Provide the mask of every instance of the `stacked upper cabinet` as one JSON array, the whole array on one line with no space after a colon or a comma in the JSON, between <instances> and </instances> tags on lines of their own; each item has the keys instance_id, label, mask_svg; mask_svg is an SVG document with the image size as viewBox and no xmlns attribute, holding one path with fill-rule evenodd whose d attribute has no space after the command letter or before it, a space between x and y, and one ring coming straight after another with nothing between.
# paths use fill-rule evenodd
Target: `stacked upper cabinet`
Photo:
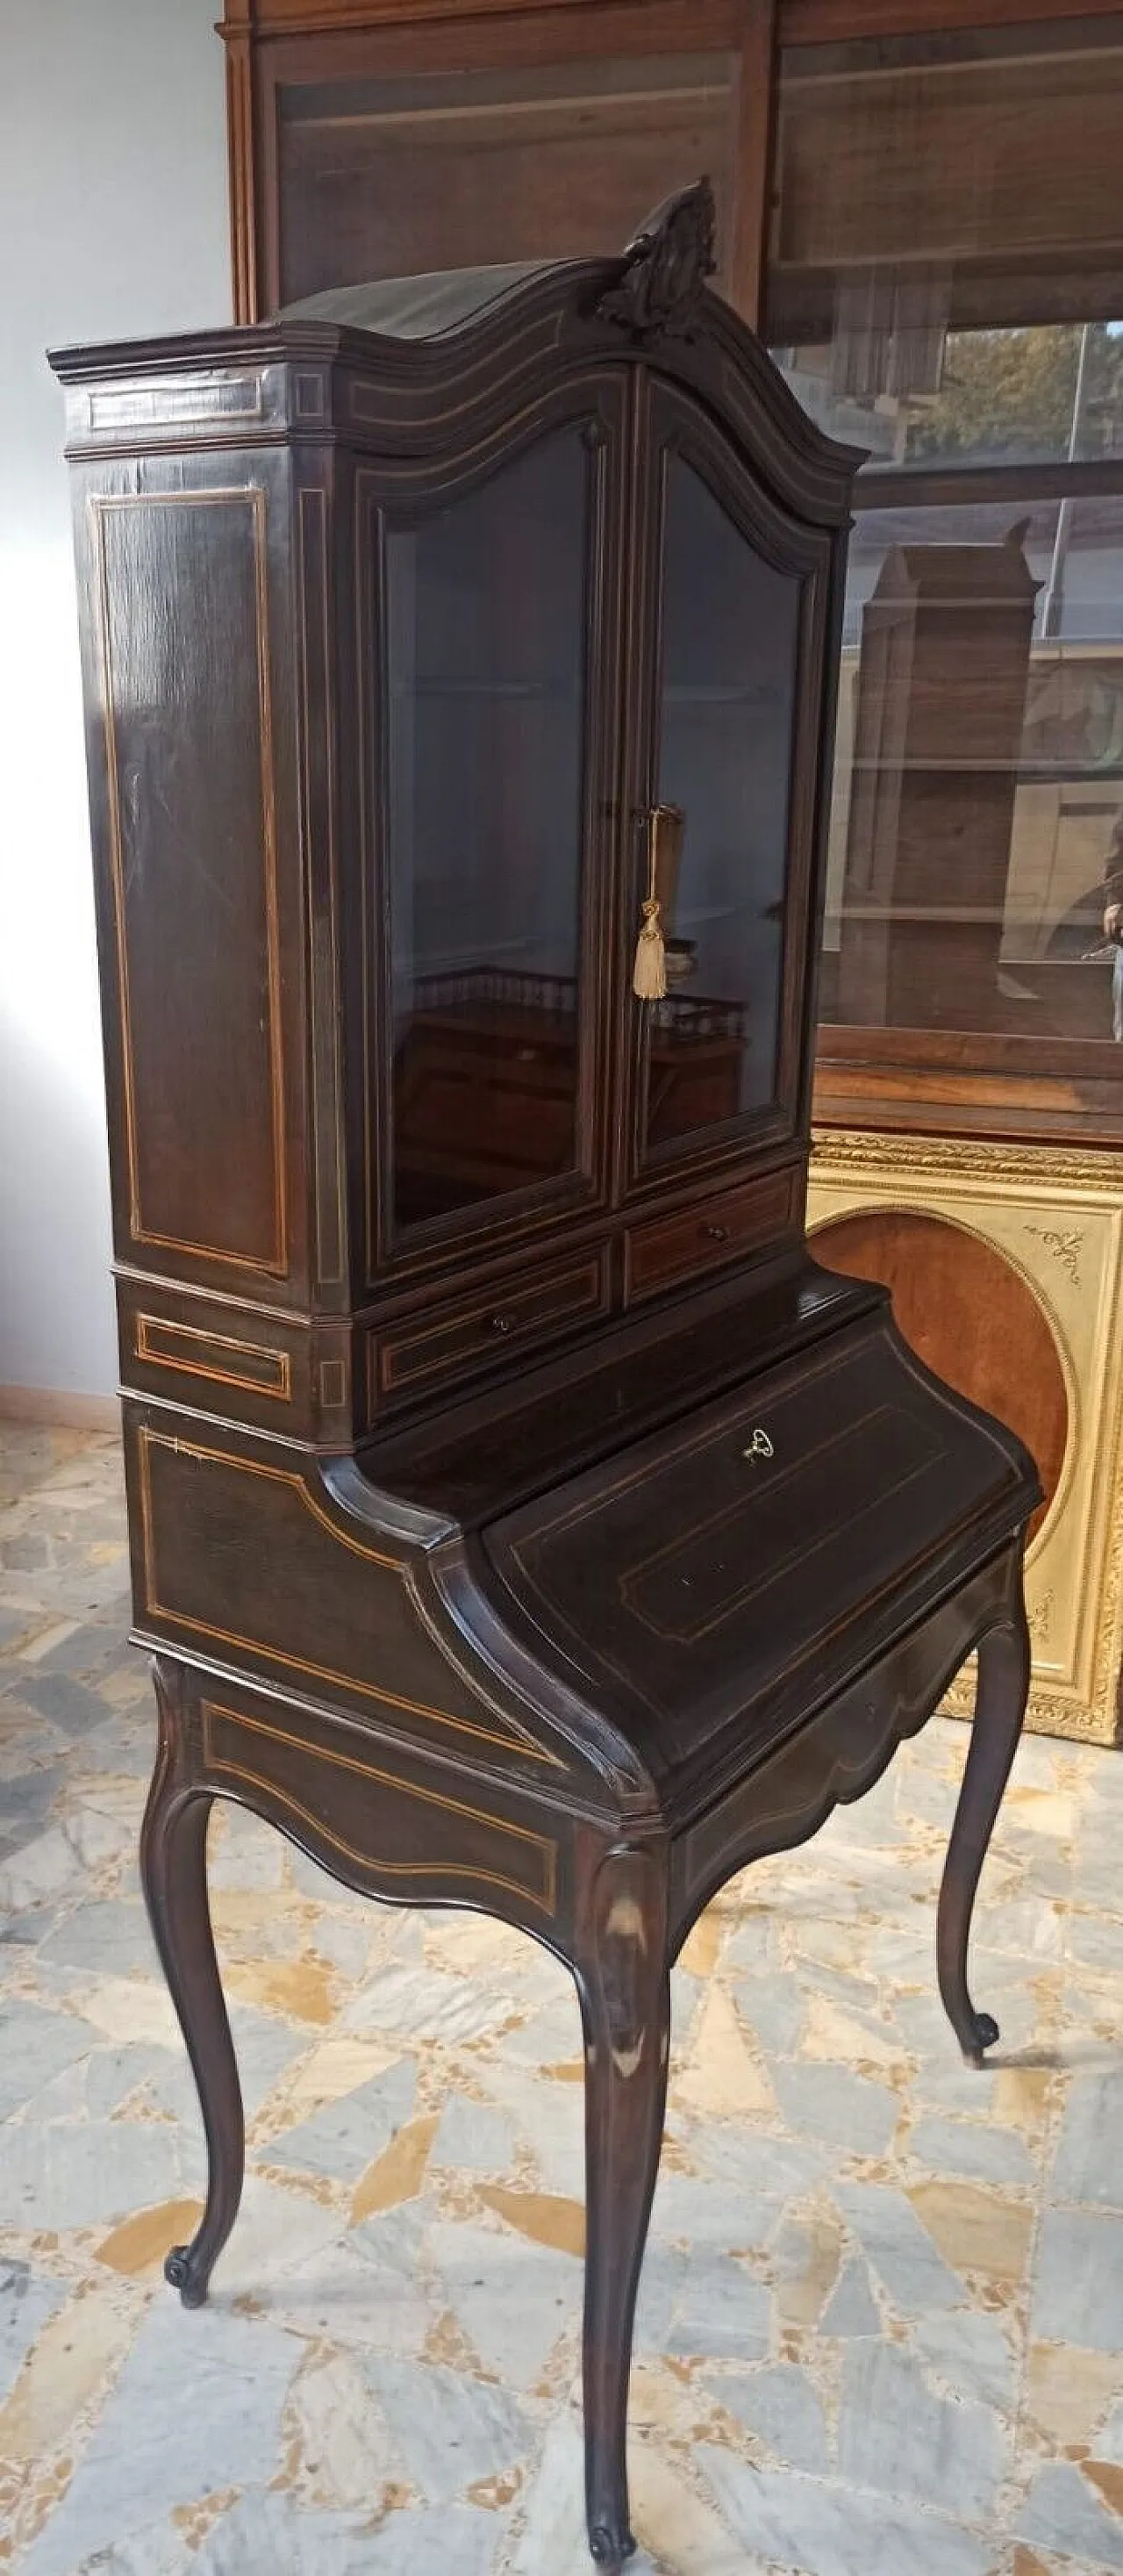
<instances>
[{"instance_id":1,"label":"stacked upper cabinet","mask_svg":"<svg viewBox=\"0 0 1123 2576\"><path fill-rule=\"evenodd\" d=\"M829 470L772 375L750 386L735 323L709 355L684 332L672 368L618 345L631 319L604 309L566 318L567 360L543 391L541 351L555 348L557 313L530 308L498 390L450 353L437 402L435 355L424 388L356 391L361 437L334 447L341 738L342 859L346 900L364 935L348 945L348 1054L362 1193L351 1222L356 1305L376 1307L371 1412L499 1364L511 1334L530 1347L723 1269L766 1244L794 1242L802 1222L807 1157L810 976L827 809L828 674L842 606L838 457ZM432 318L457 285L434 277L415 289L322 290L291 314L293 326L359 316L376 332L406 295ZM661 991L641 999L649 911L658 904ZM747 426L736 442L718 416L741 393ZM485 268L470 277L481 307L504 288ZM415 1294L422 1285L437 1309L419 1329Z\"/></svg>"},{"instance_id":2,"label":"stacked upper cabinet","mask_svg":"<svg viewBox=\"0 0 1123 2576\"><path fill-rule=\"evenodd\" d=\"M1113 1740L1123 1627L1123 990L1111 906L1123 890L1123 10L1045 0L521 0L225 0L236 314L248 320L324 290L409 272L602 251L677 187L708 171L717 197L717 285L764 335L807 411L865 453L848 572L822 960L810 1215L823 1261L890 1281L901 1327L939 1371L1021 1430L1047 1487L1027 1566L1036 1663L1031 1723ZM643 1232L643 1206L668 1179L714 1192L746 1153L778 1170L801 1113L791 1089L804 994L784 972L785 942L803 899L814 818L794 808L786 754L791 713L813 703L829 601L805 539L738 478L719 435L685 390L652 392L644 474L629 500L645 565L645 649L612 624L614 494L626 472L605 384L528 442L503 524L534 577L505 587L485 479L436 516L423 484L369 498L381 530L370 612L383 621L394 778L388 811L368 822L404 930L393 952L394 1084L367 1193L372 1258L412 1261L441 1238L450 1065L470 997L442 979L442 920L482 903L487 804L464 792L479 847L447 847L434 750L451 796L472 728L458 730L456 636L439 605L457 563L493 565L491 798L521 801L522 841L543 855L524 888L523 949L558 990L559 1029L526 1074L542 1095L533 1171L482 1136L471 1189L514 1238L529 1208L629 1208L629 1298L663 1286L698 1245ZM666 1005L625 1019L592 1006L608 965L588 937L590 871L618 871L622 940L647 877L674 900ZM577 579L605 584L595 652L620 658L615 699L575 659ZM621 813L664 815L650 849L608 843L603 816L615 798ZM584 995L576 1054L562 1027L576 989ZM435 759L417 762L405 726L424 729ZM588 732L592 702L619 713Z\"/></svg>"}]
</instances>

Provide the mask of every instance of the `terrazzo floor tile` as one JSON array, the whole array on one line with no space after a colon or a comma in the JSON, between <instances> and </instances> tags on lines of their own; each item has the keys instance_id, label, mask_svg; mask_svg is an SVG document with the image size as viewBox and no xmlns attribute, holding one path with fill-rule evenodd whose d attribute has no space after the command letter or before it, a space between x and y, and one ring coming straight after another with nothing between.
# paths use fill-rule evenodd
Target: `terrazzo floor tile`
<instances>
[{"instance_id":1,"label":"terrazzo floor tile","mask_svg":"<svg viewBox=\"0 0 1123 2576\"><path fill-rule=\"evenodd\" d=\"M1107 2074L1075 2077L1068 2090L1051 2179L1051 2190L1061 2200L1123 2211L1123 2159L1119 2153L1123 2130L1123 2065Z\"/></svg>"},{"instance_id":2,"label":"terrazzo floor tile","mask_svg":"<svg viewBox=\"0 0 1123 2576\"><path fill-rule=\"evenodd\" d=\"M269 2162L355 2184L374 2158L383 2152L412 2110L416 2096L417 2070L412 2061L402 2061L384 2074L329 2103L308 2118L271 2136L266 2150Z\"/></svg>"},{"instance_id":3,"label":"terrazzo floor tile","mask_svg":"<svg viewBox=\"0 0 1123 2576\"><path fill-rule=\"evenodd\" d=\"M1071 2463L1053 2462L1042 2468L1018 2517L1018 2532L1030 2543L1062 2554L1067 2560L1099 2568L1123 2569L1123 2519L1104 2505L1087 2476Z\"/></svg>"},{"instance_id":4,"label":"terrazzo floor tile","mask_svg":"<svg viewBox=\"0 0 1123 2576\"><path fill-rule=\"evenodd\" d=\"M246 1812L215 1813L211 1842L214 1907L246 2097L249 2168L242 2212L203 2314L186 2316L159 2281L163 2249L192 2225L204 2172L197 2104L141 1906L134 1851L154 1739L148 1683L125 1643L125 1531L117 1444L18 1425L0 1435L0 2560L9 2576L576 2576L586 2562L578 2407L583 2179L581 2024L570 1980L548 1955L481 1917L396 1915L361 1904ZM761 1865L726 1890L692 1933L676 1983L668 2140L638 2318L631 2456L638 2576L1107 2576L1123 2569L1123 1879L1123 1763L1035 1738L1021 1747L979 1906L974 1983L1004 2034L988 2075L963 2070L934 1994L933 1911L966 1735L944 1721L910 1745L867 1800L837 1813L811 1848Z\"/></svg>"},{"instance_id":5,"label":"terrazzo floor tile","mask_svg":"<svg viewBox=\"0 0 1123 2576\"><path fill-rule=\"evenodd\" d=\"M976 2403L936 2396L920 2361L897 2345L878 2339L849 2345L844 2368L838 2431L838 2459L841 2478L855 2486L875 2489L890 2497L902 2495L939 2511L953 2498L961 2518L988 2528L993 2523L998 2491L1008 2464L1008 2434L995 2412Z\"/></svg>"},{"instance_id":6,"label":"terrazzo floor tile","mask_svg":"<svg viewBox=\"0 0 1123 2576\"><path fill-rule=\"evenodd\" d=\"M24 2363L44 2328L65 2300L64 2285L44 2275L34 2273L27 2262L14 2260L0 2262L0 2406L6 2398Z\"/></svg>"},{"instance_id":7,"label":"terrazzo floor tile","mask_svg":"<svg viewBox=\"0 0 1123 2576\"><path fill-rule=\"evenodd\" d=\"M787 2363L750 2374L732 2373L706 2382L707 2393L784 2464L823 2476L829 2467L829 2442L825 2407L806 2373L795 2364Z\"/></svg>"},{"instance_id":8,"label":"terrazzo floor tile","mask_svg":"<svg viewBox=\"0 0 1123 2576\"><path fill-rule=\"evenodd\" d=\"M398 2355L370 2360L366 2372L390 2429L408 2483L430 2504L449 2504L487 2481L516 2486L515 2474L538 2452L542 2431L534 2413L498 2385L446 2367L404 2363Z\"/></svg>"},{"instance_id":9,"label":"terrazzo floor tile","mask_svg":"<svg viewBox=\"0 0 1123 2576\"><path fill-rule=\"evenodd\" d=\"M1123 2344L1123 2217L1050 2207L1044 2214L1033 2295L1032 2326L1035 2337L1041 2341L1081 2343L1109 2353Z\"/></svg>"},{"instance_id":10,"label":"terrazzo floor tile","mask_svg":"<svg viewBox=\"0 0 1123 2576\"><path fill-rule=\"evenodd\" d=\"M989 2576L993 2554L988 2540L943 2517L923 2512L900 2500L875 2496L776 2470L758 2470L729 2453L703 2450L702 2468L735 2536L770 2569L799 2572L799 2576L868 2576L972 2576Z\"/></svg>"}]
</instances>

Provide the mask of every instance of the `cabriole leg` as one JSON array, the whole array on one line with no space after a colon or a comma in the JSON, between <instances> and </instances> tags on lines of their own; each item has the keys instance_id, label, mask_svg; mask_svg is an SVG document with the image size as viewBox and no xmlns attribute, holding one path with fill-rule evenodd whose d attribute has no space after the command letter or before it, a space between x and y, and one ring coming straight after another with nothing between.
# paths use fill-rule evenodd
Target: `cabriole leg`
<instances>
[{"instance_id":1,"label":"cabriole leg","mask_svg":"<svg viewBox=\"0 0 1123 2576\"><path fill-rule=\"evenodd\" d=\"M984 1636L979 1647L975 1717L940 1895L937 1934L939 1992L967 2062L978 2067L1001 2034L992 2016L975 2010L967 1984L967 1956L972 1914L980 1876L1021 1733L1029 1690L1031 1646L1020 1595L1014 1615Z\"/></svg>"},{"instance_id":2,"label":"cabriole leg","mask_svg":"<svg viewBox=\"0 0 1123 2576\"><path fill-rule=\"evenodd\" d=\"M208 2180L204 2216L191 2245L174 2247L166 2258L165 2276L188 2308L203 2305L214 2265L233 2227L241 2196L244 2166L244 2119L238 2072L213 1942L206 1876L206 1838L212 1795L192 1786L185 1773L182 1692L178 1676L156 1664L153 1668L160 1721L160 1748L142 1830L140 1852L141 1876L153 1934L192 2065L200 2101L208 2153Z\"/></svg>"},{"instance_id":3,"label":"cabriole leg","mask_svg":"<svg viewBox=\"0 0 1123 2576\"><path fill-rule=\"evenodd\" d=\"M649 1853L620 1851L605 1858L594 1885L588 1952L578 1963L586 2052L586 2172L587 2240L583 2354L588 2532L593 2560L602 2568L617 2572L636 2547L629 2524L626 2454L627 2409L635 2303L660 2159L667 2084L670 2015L665 1867Z\"/></svg>"}]
</instances>

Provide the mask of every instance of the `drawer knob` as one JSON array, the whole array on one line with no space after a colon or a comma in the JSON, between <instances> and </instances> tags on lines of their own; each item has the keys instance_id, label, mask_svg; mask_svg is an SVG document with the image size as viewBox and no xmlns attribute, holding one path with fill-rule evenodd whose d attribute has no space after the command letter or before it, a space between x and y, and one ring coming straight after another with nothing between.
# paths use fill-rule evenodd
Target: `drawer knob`
<instances>
[{"instance_id":1,"label":"drawer knob","mask_svg":"<svg viewBox=\"0 0 1123 2576\"><path fill-rule=\"evenodd\" d=\"M771 1459L774 1455L773 1444L765 1429L758 1427L753 1430L751 1440L742 1453L744 1458L751 1461L756 1458Z\"/></svg>"},{"instance_id":2,"label":"drawer knob","mask_svg":"<svg viewBox=\"0 0 1123 2576\"><path fill-rule=\"evenodd\" d=\"M704 1226L703 1231L705 1238L717 1242L723 1242L729 1239L729 1229L726 1225L711 1223Z\"/></svg>"},{"instance_id":3,"label":"drawer knob","mask_svg":"<svg viewBox=\"0 0 1123 2576\"><path fill-rule=\"evenodd\" d=\"M501 1312L495 1312L489 1319L489 1329L497 1334L506 1335L512 1330L514 1320L511 1315Z\"/></svg>"}]
</instances>

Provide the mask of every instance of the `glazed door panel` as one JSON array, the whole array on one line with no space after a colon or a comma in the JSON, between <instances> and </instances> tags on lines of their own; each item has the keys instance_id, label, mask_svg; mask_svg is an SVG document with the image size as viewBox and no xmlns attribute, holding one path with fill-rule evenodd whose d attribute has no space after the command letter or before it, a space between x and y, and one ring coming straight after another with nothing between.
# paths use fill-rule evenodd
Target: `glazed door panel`
<instances>
[{"instance_id":1,"label":"glazed door panel","mask_svg":"<svg viewBox=\"0 0 1123 2576\"><path fill-rule=\"evenodd\" d=\"M442 476L442 486L380 503L369 522L365 551L376 574L377 682L370 734L382 743L381 915L388 933L368 965L379 983L368 1056L375 1265L437 1257L454 1234L507 1234L603 1196L600 953L594 936L612 835L613 693L605 683L618 604L619 385L609 380L600 399L553 408L493 472Z\"/></svg>"},{"instance_id":2,"label":"glazed door panel","mask_svg":"<svg viewBox=\"0 0 1123 2576\"><path fill-rule=\"evenodd\" d=\"M371 71L339 69L339 38L301 48L309 78L294 72L293 48L264 48L277 191L272 302L279 305L354 280L497 263L514 257L597 256L607 240L622 247L641 213L705 169L712 173L721 208L723 254L733 247L738 98L737 44L696 42L690 24L676 30L673 44L651 42L633 11L629 32L641 49L605 53L602 30L578 19L555 56L542 32L528 61L525 26L476 20L467 42L477 61L468 68L463 27L416 25L347 49L353 63L363 51ZM726 255L722 283L729 288L733 261Z\"/></svg>"},{"instance_id":3,"label":"glazed door panel","mask_svg":"<svg viewBox=\"0 0 1123 2576\"><path fill-rule=\"evenodd\" d=\"M647 547L652 596L653 663L643 712L632 886L637 921L644 897L658 897L666 951L666 998L634 1003L630 1180L639 1184L676 1164L719 1159L794 1132L799 1121L798 1061L802 1008L801 940L807 931L815 799L792 788L804 765L814 781L815 691L823 647L827 558L826 541L782 516L688 399L661 388L653 402Z\"/></svg>"}]
</instances>

